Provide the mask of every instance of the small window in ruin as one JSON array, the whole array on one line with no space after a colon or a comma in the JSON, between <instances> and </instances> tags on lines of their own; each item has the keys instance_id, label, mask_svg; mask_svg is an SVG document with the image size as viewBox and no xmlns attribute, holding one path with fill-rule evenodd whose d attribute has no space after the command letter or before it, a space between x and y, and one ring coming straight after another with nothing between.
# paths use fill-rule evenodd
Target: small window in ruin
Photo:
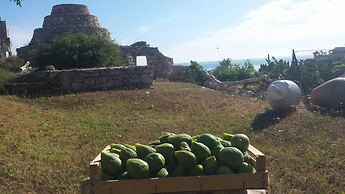
<instances>
[{"instance_id":1,"label":"small window in ruin","mask_svg":"<svg viewBox=\"0 0 345 194\"><path fill-rule=\"evenodd\" d=\"M139 66L147 66L147 60L146 56L137 56L136 61L136 65Z\"/></svg>"}]
</instances>

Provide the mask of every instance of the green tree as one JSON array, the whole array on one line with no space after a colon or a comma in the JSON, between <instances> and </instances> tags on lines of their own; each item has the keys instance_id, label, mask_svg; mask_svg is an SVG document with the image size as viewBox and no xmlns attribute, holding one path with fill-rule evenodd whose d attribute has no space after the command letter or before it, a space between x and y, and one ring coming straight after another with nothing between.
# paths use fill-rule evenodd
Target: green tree
<instances>
[{"instance_id":1,"label":"green tree","mask_svg":"<svg viewBox=\"0 0 345 194\"><path fill-rule=\"evenodd\" d=\"M219 66L218 66L212 71L211 72L218 80L223 81L235 81L255 77L257 76L257 73L252 63L248 60L246 60L243 66L237 64L233 64L232 65L230 57L219 62Z\"/></svg>"},{"instance_id":2,"label":"green tree","mask_svg":"<svg viewBox=\"0 0 345 194\"><path fill-rule=\"evenodd\" d=\"M0 60L0 69L1 69L13 72L17 72L21 71L20 67L23 66L24 62L23 60L18 58L15 56L10 56L10 57Z\"/></svg>"},{"instance_id":3,"label":"green tree","mask_svg":"<svg viewBox=\"0 0 345 194\"><path fill-rule=\"evenodd\" d=\"M31 66L37 68L41 70L45 69L48 65L53 65L57 69L87 68L101 67L110 66L121 66L125 64L121 56L118 46L110 41L99 37L89 36L82 33L76 33L72 34L68 33L69 34L64 34L56 38L50 43L42 43L36 46L36 47L29 51L29 59L31 63Z\"/></svg>"},{"instance_id":4,"label":"green tree","mask_svg":"<svg viewBox=\"0 0 345 194\"><path fill-rule=\"evenodd\" d=\"M259 74L262 75L267 75L274 79L278 80L279 79L285 79L287 75L290 66L288 61L281 60L283 59L278 60L274 57L273 56L271 61L269 54L268 57L266 60L266 64L262 64L260 65Z\"/></svg>"},{"instance_id":5,"label":"green tree","mask_svg":"<svg viewBox=\"0 0 345 194\"><path fill-rule=\"evenodd\" d=\"M249 78L256 77L256 71L253 64L252 64L250 60L246 60L243 66L241 67L240 68L238 72L237 79L238 80L248 79Z\"/></svg>"},{"instance_id":6,"label":"green tree","mask_svg":"<svg viewBox=\"0 0 345 194\"><path fill-rule=\"evenodd\" d=\"M202 85L203 85L206 80L207 80L205 76L205 72L203 66L198 63L195 61L190 61L191 65L190 66L194 73L194 77L197 84Z\"/></svg>"},{"instance_id":7,"label":"green tree","mask_svg":"<svg viewBox=\"0 0 345 194\"><path fill-rule=\"evenodd\" d=\"M337 76L341 76L345 74L345 64L336 64L338 65L334 65L331 69L332 74L336 75Z\"/></svg>"},{"instance_id":8,"label":"green tree","mask_svg":"<svg viewBox=\"0 0 345 194\"><path fill-rule=\"evenodd\" d=\"M321 78L319 67L312 62L312 60L305 60L300 62L301 72L301 88L304 94L307 94L311 92L311 90L319 85L325 81Z\"/></svg>"},{"instance_id":9,"label":"green tree","mask_svg":"<svg viewBox=\"0 0 345 194\"><path fill-rule=\"evenodd\" d=\"M288 70L286 79L292 80L300 86L301 86L301 71L299 63L297 58L295 54L295 52L293 49L292 54L292 59L290 68Z\"/></svg>"},{"instance_id":10,"label":"green tree","mask_svg":"<svg viewBox=\"0 0 345 194\"><path fill-rule=\"evenodd\" d=\"M195 61L190 61L191 65L190 66L191 68L197 71L204 71L204 70L203 66L198 63Z\"/></svg>"},{"instance_id":11,"label":"green tree","mask_svg":"<svg viewBox=\"0 0 345 194\"><path fill-rule=\"evenodd\" d=\"M219 63L220 68L228 68L232 65L231 61L233 60L229 58L226 59L224 59L221 61Z\"/></svg>"}]
</instances>

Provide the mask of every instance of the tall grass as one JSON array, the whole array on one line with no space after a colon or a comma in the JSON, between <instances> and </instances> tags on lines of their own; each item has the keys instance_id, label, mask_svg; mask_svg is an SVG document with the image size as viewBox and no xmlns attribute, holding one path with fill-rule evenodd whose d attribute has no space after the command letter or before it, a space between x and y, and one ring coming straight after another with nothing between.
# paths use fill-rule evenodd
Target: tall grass
<instances>
[{"instance_id":1,"label":"tall grass","mask_svg":"<svg viewBox=\"0 0 345 194\"><path fill-rule=\"evenodd\" d=\"M0 94L4 93L5 89L4 90L5 85L9 79L13 76L13 73L6 70L0 69Z\"/></svg>"},{"instance_id":2,"label":"tall grass","mask_svg":"<svg viewBox=\"0 0 345 194\"><path fill-rule=\"evenodd\" d=\"M267 110L267 102L259 100L233 96L186 83L156 82L153 89L113 91L73 94L58 96L31 98L21 98L13 96L0 96L0 193L79 193L79 182L88 177L88 165L102 149L110 143L147 143L159 137L161 131L180 132L192 134L211 133L221 136L223 132L238 133L245 133L250 137L251 143L266 155L272 193L326 193L343 194L345 190L345 140L345 135L344 131L345 121L344 117L330 117L307 111L302 104L298 106L297 110L287 115L272 115ZM261 130L254 131L250 129L253 122L258 122L258 118L262 118L264 123L269 115L278 121L266 126Z\"/></svg>"}]
</instances>

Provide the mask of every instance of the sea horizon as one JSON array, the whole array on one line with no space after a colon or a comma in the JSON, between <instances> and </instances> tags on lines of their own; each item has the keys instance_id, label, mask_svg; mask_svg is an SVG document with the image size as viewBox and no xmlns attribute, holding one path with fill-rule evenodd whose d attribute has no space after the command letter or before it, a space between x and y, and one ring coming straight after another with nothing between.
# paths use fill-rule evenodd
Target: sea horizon
<instances>
[{"instance_id":1,"label":"sea horizon","mask_svg":"<svg viewBox=\"0 0 345 194\"><path fill-rule=\"evenodd\" d=\"M261 64L267 64L266 59L267 58L252 58L250 59L232 59L231 62L233 64L244 65L245 61L249 60L253 65L256 70L258 70L259 69ZM198 63L203 66L205 70L211 70L216 68L221 60L219 61L195 61ZM283 57L274 57L278 60L282 59L282 60L291 62L290 61L292 60L291 56L287 56ZM175 65L179 65L188 66L190 65L190 62L183 62L181 63L175 63Z\"/></svg>"}]
</instances>

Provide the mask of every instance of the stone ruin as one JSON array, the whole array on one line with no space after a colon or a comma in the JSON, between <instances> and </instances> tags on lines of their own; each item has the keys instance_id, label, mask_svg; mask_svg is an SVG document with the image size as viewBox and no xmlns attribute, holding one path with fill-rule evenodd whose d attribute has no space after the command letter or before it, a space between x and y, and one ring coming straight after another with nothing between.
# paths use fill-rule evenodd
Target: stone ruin
<instances>
[{"instance_id":1,"label":"stone ruin","mask_svg":"<svg viewBox=\"0 0 345 194\"><path fill-rule=\"evenodd\" d=\"M8 32L7 28L6 21L1 21L1 17L0 20L0 59L3 59L8 57L11 56L11 42L9 37L8 36Z\"/></svg>"},{"instance_id":2,"label":"stone ruin","mask_svg":"<svg viewBox=\"0 0 345 194\"><path fill-rule=\"evenodd\" d=\"M45 16L42 28L38 28L34 30L34 33L29 45L22 47L17 49L17 56L24 59L28 59L28 50L39 43L44 42L48 42L52 40L56 37L62 34L67 32L76 33L81 32L91 36L100 36L111 40L109 31L107 29L100 27L100 25L97 17L89 14L89 11L86 5L74 4L60 4L52 7L51 15Z\"/></svg>"},{"instance_id":3,"label":"stone ruin","mask_svg":"<svg viewBox=\"0 0 345 194\"><path fill-rule=\"evenodd\" d=\"M11 94L41 94L45 95L56 94L73 93L85 91L87 92L94 91L120 89L136 89L151 88L153 83L152 69L148 66L144 67L136 66L129 66L125 67L106 67L102 68L80 69L59 70L39 71L34 71L11 79L5 86L6 91Z\"/></svg>"},{"instance_id":4,"label":"stone ruin","mask_svg":"<svg viewBox=\"0 0 345 194\"><path fill-rule=\"evenodd\" d=\"M74 4L62 4L53 6L51 15L45 17L42 28L35 29L31 42L26 46L17 49L17 57L27 60L28 58L28 50L41 42L49 42L59 35L68 32L81 32L88 35L105 37L107 39L111 40L110 34L108 30L100 27L97 17L89 14L89 11L86 5ZM155 47L151 47L145 42L141 41L128 46L120 46L120 50L124 59L126 59L129 64L136 65L136 60L137 56L146 56L148 66L153 67L153 74L154 78L167 78L170 73L171 73L173 64L173 59L165 56Z\"/></svg>"},{"instance_id":5,"label":"stone ruin","mask_svg":"<svg viewBox=\"0 0 345 194\"><path fill-rule=\"evenodd\" d=\"M141 41L133 44L129 46L120 46L120 49L123 56L129 63L136 64L136 60L138 56L146 56L148 66L152 66L154 73L153 71L154 78L168 78L170 73L172 72L173 64L173 59L169 57L164 56L158 49L157 47L150 47L150 45L143 41Z\"/></svg>"}]
</instances>

